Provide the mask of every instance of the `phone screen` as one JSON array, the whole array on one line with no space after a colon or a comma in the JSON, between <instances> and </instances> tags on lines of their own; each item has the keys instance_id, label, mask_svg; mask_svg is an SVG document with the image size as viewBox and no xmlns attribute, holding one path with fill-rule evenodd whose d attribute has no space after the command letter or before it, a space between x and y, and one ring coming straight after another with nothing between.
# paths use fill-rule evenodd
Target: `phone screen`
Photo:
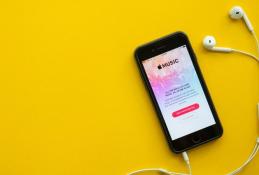
<instances>
[{"instance_id":1,"label":"phone screen","mask_svg":"<svg viewBox=\"0 0 259 175\"><path fill-rule=\"evenodd\" d=\"M153 91L156 99L172 140L175 140L182 137L205 128L210 126L216 124L214 117L202 88L202 86L195 69L186 45L184 45L161 54L142 61L142 63Z\"/></svg>"}]
</instances>

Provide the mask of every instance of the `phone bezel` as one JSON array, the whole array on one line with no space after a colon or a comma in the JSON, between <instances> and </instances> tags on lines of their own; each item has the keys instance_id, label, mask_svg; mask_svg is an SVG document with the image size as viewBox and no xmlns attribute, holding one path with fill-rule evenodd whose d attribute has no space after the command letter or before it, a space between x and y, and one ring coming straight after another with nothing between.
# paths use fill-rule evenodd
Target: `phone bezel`
<instances>
[{"instance_id":1,"label":"phone bezel","mask_svg":"<svg viewBox=\"0 0 259 175\"><path fill-rule=\"evenodd\" d=\"M223 129L218 117L217 113L206 85L200 69L195 55L188 38L186 34L182 32L176 32L174 33L159 39L146 44L139 47L135 50L135 57L140 71L151 98L156 110L159 119L170 147L172 151L176 153L180 153L215 139L221 137L223 133ZM216 122L216 124L200 130L180 138L175 140L172 140L168 130L162 114L147 76L143 66L142 61L150 58L164 53L178 47L182 46L186 45L187 48L201 84L214 118Z\"/></svg>"}]
</instances>

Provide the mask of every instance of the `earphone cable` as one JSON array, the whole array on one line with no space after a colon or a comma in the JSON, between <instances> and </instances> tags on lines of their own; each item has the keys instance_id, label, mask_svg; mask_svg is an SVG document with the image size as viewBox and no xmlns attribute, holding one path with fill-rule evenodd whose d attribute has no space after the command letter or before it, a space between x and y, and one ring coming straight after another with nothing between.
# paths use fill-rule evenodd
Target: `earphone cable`
<instances>
[{"instance_id":1,"label":"earphone cable","mask_svg":"<svg viewBox=\"0 0 259 175\"><path fill-rule=\"evenodd\" d=\"M257 137L255 146L252 152L249 157L240 167L228 174L229 175L234 175L240 172L247 164L251 162L258 152L259 150L259 137ZM258 61L259 61L259 43L258 39L254 30L251 31L251 32L255 40L257 51L258 58L253 55L252 54L237 50L233 50L236 52L238 52L254 58ZM259 102L257 105L257 119L259 123Z\"/></svg>"},{"instance_id":2,"label":"earphone cable","mask_svg":"<svg viewBox=\"0 0 259 175\"><path fill-rule=\"evenodd\" d=\"M186 151L182 153L183 158L188 168L189 172L190 175L192 175L192 171L190 162L189 157L187 152Z\"/></svg>"},{"instance_id":3,"label":"earphone cable","mask_svg":"<svg viewBox=\"0 0 259 175\"><path fill-rule=\"evenodd\" d=\"M243 54L247 56L251 57L257 61L259 61L259 58L254 55L244 51L235 49L232 49L232 51L238 53Z\"/></svg>"},{"instance_id":4,"label":"earphone cable","mask_svg":"<svg viewBox=\"0 0 259 175\"><path fill-rule=\"evenodd\" d=\"M253 29L252 34L255 40L257 50L258 58L259 56L259 42L256 34L254 30Z\"/></svg>"},{"instance_id":5,"label":"earphone cable","mask_svg":"<svg viewBox=\"0 0 259 175\"><path fill-rule=\"evenodd\" d=\"M255 146L253 151L247 160L238 168L230 173L226 174L229 175L234 175L238 173L249 163L250 163L255 156L259 149L259 146L258 139L257 137L257 142Z\"/></svg>"},{"instance_id":6,"label":"earphone cable","mask_svg":"<svg viewBox=\"0 0 259 175\"><path fill-rule=\"evenodd\" d=\"M145 168L147 169L143 169L132 172L127 175L134 175L146 172L150 172L148 171L153 172L151 171L155 172L159 172L167 175L190 175L188 174L183 173L171 172L161 168Z\"/></svg>"},{"instance_id":7,"label":"earphone cable","mask_svg":"<svg viewBox=\"0 0 259 175\"><path fill-rule=\"evenodd\" d=\"M150 171L154 171L162 173L168 175L192 175L192 171L189 158L187 152L183 152L182 155L185 162L188 168L189 172L189 174L185 173L181 173L173 172L160 168L148 168L135 171L128 174L129 175L135 175L141 173Z\"/></svg>"},{"instance_id":8,"label":"earphone cable","mask_svg":"<svg viewBox=\"0 0 259 175\"><path fill-rule=\"evenodd\" d=\"M189 174L192 175L192 173L191 164L189 162L187 165L189 170Z\"/></svg>"}]
</instances>

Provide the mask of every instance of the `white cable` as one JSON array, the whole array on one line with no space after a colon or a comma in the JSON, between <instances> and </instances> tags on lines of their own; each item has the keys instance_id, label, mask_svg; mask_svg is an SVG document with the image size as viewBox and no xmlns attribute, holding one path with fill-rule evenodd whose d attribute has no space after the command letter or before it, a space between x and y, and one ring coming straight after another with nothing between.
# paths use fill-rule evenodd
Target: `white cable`
<instances>
[{"instance_id":1,"label":"white cable","mask_svg":"<svg viewBox=\"0 0 259 175\"><path fill-rule=\"evenodd\" d=\"M184 161L185 159L185 163L186 163L189 170L189 174L192 175L192 171L190 162L187 152L183 152L182 154Z\"/></svg>"},{"instance_id":2,"label":"white cable","mask_svg":"<svg viewBox=\"0 0 259 175\"><path fill-rule=\"evenodd\" d=\"M253 37L254 37L257 49L258 55L259 57L259 42L256 34L254 30L252 32Z\"/></svg>"},{"instance_id":3,"label":"white cable","mask_svg":"<svg viewBox=\"0 0 259 175\"><path fill-rule=\"evenodd\" d=\"M247 164L251 162L253 157L256 155L254 154L251 159L247 160L242 166L230 174L228 175L234 175L242 171L245 166L247 166ZM259 146L258 148L257 146L257 152L258 150Z\"/></svg>"},{"instance_id":4,"label":"white cable","mask_svg":"<svg viewBox=\"0 0 259 175\"><path fill-rule=\"evenodd\" d=\"M259 61L259 59L254 55L244 51L235 49L232 49L232 51L237 53L244 54L244 55L249 56L256 60L257 61Z\"/></svg>"},{"instance_id":5,"label":"white cable","mask_svg":"<svg viewBox=\"0 0 259 175\"><path fill-rule=\"evenodd\" d=\"M227 174L228 175L234 175L238 173L249 163L250 163L255 156L259 149L259 144L258 140L259 142L259 138L258 137L256 141L257 141L255 146L252 152L249 157L240 167L233 171Z\"/></svg>"},{"instance_id":6,"label":"white cable","mask_svg":"<svg viewBox=\"0 0 259 175\"><path fill-rule=\"evenodd\" d=\"M150 171L157 171L161 173L168 174L166 175L170 175L172 174L168 171L164 169L160 168L148 168L144 169L138 170L128 174L129 175L133 175L145 172Z\"/></svg>"},{"instance_id":7,"label":"white cable","mask_svg":"<svg viewBox=\"0 0 259 175\"><path fill-rule=\"evenodd\" d=\"M244 167L249 163L250 163L255 156L258 151L258 147L259 148L257 144L255 152L252 154L250 156L248 160L241 165L243 166L241 166L232 172L228 174L230 175L234 175L238 173L242 170L243 170Z\"/></svg>"},{"instance_id":8,"label":"white cable","mask_svg":"<svg viewBox=\"0 0 259 175\"><path fill-rule=\"evenodd\" d=\"M189 164L191 163L187 164L189 171L189 175L193 175L192 174L191 164Z\"/></svg>"},{"instance_id":9,"label":"white cable","mask_svg":"<svg viewBox=\"0 0 259 175\"><path fill-rule=\"evenodd\" d=\"M147 169L143 169L132 172L127 175L133 175L146 172L151 171L155 171L168 175L190 175L188 174L183 173L171 172L170 171L160 168L145 168Z\"/></svg>"},{"instance_id":10,"label":"white cable","mask_svg":"<svg viewBox=\"0 0 259 175\"><path fill-rule=\"evenodd\" d=\"M255 146L252 152L248 158L240 167L228 174L229 175L234 175L238 173L242 170L243 170L244 167L250 163L258 152L259 150L259 137L257 137ZM234 50L232 51L237 52L251 57L257 60L258 61L259 61L258 56L259 58L259 42L257 37L253 29L251 32L255 40L257 51L257 53L258 57L255 56L249 53L238 50ZM257 103L257 117L259 123L259 103Z\"/></svg>"},{"instance_id":11,"label":"white cable","mask_svg":"<svg viewBox=\"0 0 259 175\"><path fill-rule=\"evenodd\" d=\"M243 54L247 56L251 57L258 61L259 61L259 41L254 30L251 31L251 32L256 44L257 52L258 57L248 52L236 49L231 49L232 51L238 53Z\"/></svg>"},{"instance_id":12,"label":"white cable","mask_svg":"<svg viewBox=\"0 0 259 175\"><path fill-rule=\"evenodd\" d=\"M187 152L183 152L182 155L185 162L189 170L189 174L183 173L171 172L167 170L160 168L148 168L135 171L128 174L129 175L133 175L145 172L151 171L155 171L168 175L192 175L192 172L190 163L189 158Z\"/></svg>"}]
</instances>

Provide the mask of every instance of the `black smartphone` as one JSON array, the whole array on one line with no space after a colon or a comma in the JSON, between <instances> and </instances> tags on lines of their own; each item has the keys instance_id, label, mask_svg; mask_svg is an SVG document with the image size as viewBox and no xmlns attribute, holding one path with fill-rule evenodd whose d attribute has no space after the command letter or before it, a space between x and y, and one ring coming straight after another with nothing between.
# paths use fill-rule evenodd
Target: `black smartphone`
<instances>
[{"instance_id":1,"label":"black smartphone","mask_svg":"<svg viewBox=\"0 0 259 175\"><path fill-rule=\"evenodd\" d=\"M203 78L193 50L186 34L182 32L177 32L162 38L141 46L136 49L135 54L136 61L155 108L166 137L172 152L179 153L220 137L223 133L223 130L211 98Z\"/></svg>"}]
</instances>

